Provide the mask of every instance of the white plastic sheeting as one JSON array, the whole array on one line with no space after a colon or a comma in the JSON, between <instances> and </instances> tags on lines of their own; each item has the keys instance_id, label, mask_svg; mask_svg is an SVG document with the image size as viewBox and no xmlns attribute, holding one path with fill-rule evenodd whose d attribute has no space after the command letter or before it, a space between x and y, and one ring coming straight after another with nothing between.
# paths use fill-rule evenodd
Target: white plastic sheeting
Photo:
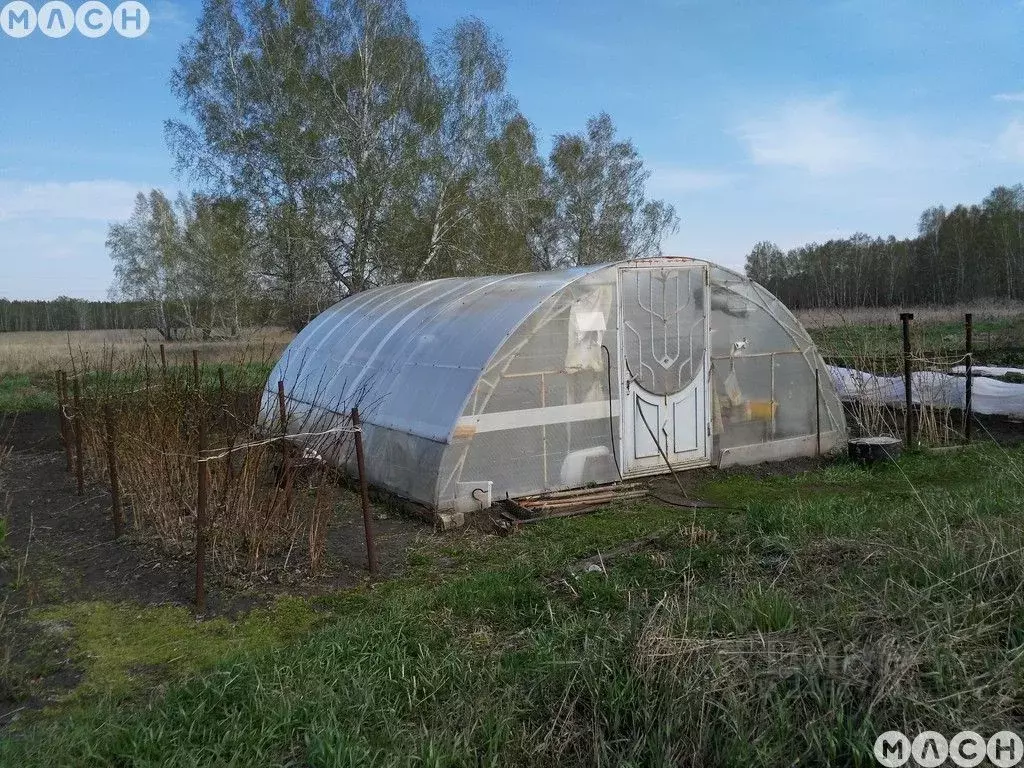
<instances>
[{"instance_id":1,"label":"white plastic sheeting","mask_svg":"<svg viewBox=\"0 0 1024 768\"><path fill-rule=\"evenodd\" d=\"M886 377L843 367L828 366L835 389L842 400L881 404L903 404L905 400L905 384L903 378L898 376ZM1024 417L1024 384L1009 383L982 377L972 377L972 409L975 413ZM935 407L964 409L966 380L963 376L956 376L934 371L912 372L912 399L915 404Z\"/></svg>"},{"instance_id":2,"label":"white plastic sheeting","mask_svg":"<svg viewBox=\"0 0 1024 768\"><path fill-rule=\"evenodd\" d=\"M980 365L974 365L971 370L975 376L982 376L1001 377L1010 374L1015 375L1024 376L1024 369L1020 368ZM966 366L960 365L951 367L950 372L956 374L966 374Z\"/></svg>"}]
</instances>

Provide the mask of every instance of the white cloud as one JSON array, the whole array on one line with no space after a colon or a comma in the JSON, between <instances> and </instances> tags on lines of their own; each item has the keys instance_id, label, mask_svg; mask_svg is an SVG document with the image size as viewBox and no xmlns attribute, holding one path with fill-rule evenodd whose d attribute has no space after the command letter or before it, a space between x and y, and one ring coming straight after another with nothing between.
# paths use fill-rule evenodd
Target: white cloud
<instances>
[{"instance_id":1,"label":"white cloud","mask_svg":"<svg viewBox=\"0 0 1024 768\"><path fill-rule=\"evenodd\" d=\"M11 298L52 298L61 294L96 299L105 297L112 278L111 264L105 249L106 225L99 222L64 220L47 221L43 227L38 219L0 221L0 263L3 267L0 282L0 296Z\"/></svg>"},{"instance_id":2,"label":"white cloud","mask_svg":"<svg viewBox=\"0 0 1024 768\"><path fill-rule=\"evenodd\" d=\"M147 191L147 187L125 181L111 180L78 181L70 182L33 182L10 180L0 180L0 221L16 219L70 219L101 222L107 222L126 218L131 212L135 196L140 191Z\"/></svg>"},{"instance_id":3,"label":"white cloud","mask_svg":"<svg viewBox=\"0 0 1024 768\"><path fill-rule=\"evenodd\" d=\"M1024 91L1018 92L1011 92L995 94L992 98L996 101L1003 102L1024 102Z\"/></svg>"},{"instance_id":4,"label":"white cloud","mask_svg":"<svg viewBox=\"0 0 1024 768\"><path fill-rule=\"evenodd\" d=\"M794 167L816 174L828 174L848 171L859 167L880 165L884 159L884 147L879 145L874 135L875 131L864 121L844 111L836 96L812 100L790 101L770 114L741 122L737 132L740 138L746 145L752 161L757 165Z\"/></svg>"},{"instance_id":5,"label":"white cloud","mask_svg":"<svg viewBox=\"0 0 1024 768\"><path fill-rule=\"evenodd\" d=\"M969 167L991 154L991 145L965 136L940 136L924 134L904 120L868 118L845 109L837 95L821 98L790 101L766 114L742 121L736 132L756 165L796 168L814 175L825 176L866 170L893 173L928 170L940 163L947 167Z\"/></svg>"},{"instance_id":6,"label":"white cloud","mask_svg":"<svg viewBox=\"0 0 1024 768\"><path fill-rule=\"evenodd\" d=\"M721 171L693 169L680 167L654 165L651 169L651 176L648 185L659 194L686 193L720 188L730 185L738 178L736 174Z\"/></svg>"},{"instance_id":7,"label":"white cloud","mask_svg":"<svg viewBox=\"0 0 1024 768\"><path fill-rule=\"evenodd\" d=\"M178 25L186 23L186 14L179 4L170 0L157 0L154 2L151 0L149 7L151 15L151 22L157 22Z\"/></svg>"},{"instance_id":8,"label":"white cloud","mask_svg":"<svg viewBox=\"0 0 1024 768\"><path fill-rule=\"evenodd\" d=\"M998 138L997 145L1003 158L1015 162L1024 162L1024 120L1015 117L1003 131Z\"/></svg>"}]
</instances>

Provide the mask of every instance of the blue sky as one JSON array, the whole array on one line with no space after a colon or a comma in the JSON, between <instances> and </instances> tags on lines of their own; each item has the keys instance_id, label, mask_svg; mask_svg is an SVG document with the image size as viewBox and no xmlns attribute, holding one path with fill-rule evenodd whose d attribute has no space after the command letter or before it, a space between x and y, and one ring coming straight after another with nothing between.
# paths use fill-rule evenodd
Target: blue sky
<instances>
[{"instance_id":1,"label":"blue sky","mask_svg":"<svg viewBox=\"0 0 1024 768\"><path fill-rule=\"evenodd\" d=\"M666 251L739 266L755 241L768 238L785 247L859 232L912 235L920 212L929 205L979 201L994 185L1024 182L1024 0L947 1L855 0L762 3L736 0L573 0L518 2L491 0L407 1L426 39L461 16L474 15L488 23L509 50L511 90L547 148L553 134L580 130L589 116L603 109L611 114L621 134L633 139L651 170L650 193L674 203L683 223L666 244ZM136 190L159 186L172 193L188 185L176 176L163 139L162 122L179 111L167 84L179 47L194 27L199 2L150 0L151 24L143 38L30 35L23 39L0 38L0 297L48 298L62 294L102 299L112 280L104 243L108 223L128 216Z\"/></svg>"}]
</instances>

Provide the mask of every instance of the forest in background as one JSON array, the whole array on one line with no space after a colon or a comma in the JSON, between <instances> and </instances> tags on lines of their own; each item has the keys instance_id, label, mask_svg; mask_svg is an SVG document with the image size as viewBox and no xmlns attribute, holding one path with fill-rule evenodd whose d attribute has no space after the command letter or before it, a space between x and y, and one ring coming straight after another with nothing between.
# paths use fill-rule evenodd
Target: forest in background
<instances>
[{"instance_id":1,"label":"forest in background","mask_svg":"<svg viewBox=\"0 0 1024 768\"><path fill-rule=\"evenodd\" d=\"M774 242L757 243L746 258L745 273L771 291L791 308L839 308L961 304L983 299L1024 300L1024 185L995 187L980 204L960 204L949 210L941 206L928 208L920 215L917 237L903 239L875 237L860 233L847 238L809 244L783 252Z\"/></svg>"},{"instance_id":2,"label":"forest in background","mask_svg":"<svg viewBox=\"0 0 1024 768\"><path fill-rule=\"evenodd\" d=\"M0 332L94 330L135 328L148 322L150 312L148 305L142 302L112 301L92 301L62 296L52 300L13 300L0 297Z\"/></svg>"},{"instance_id":3,"label":"forest in background","mask_svg":"<svg viewBox=\"0 0 1024 768\"><path fill-rule=\"evenodd\" d=\"M0 298L0 332L72 331L146 329L154 327L154 307L149 301L91 300L62 296L51 300L24 300ZM251 328L274 324L278 311L268 300L254 297L240 305L238 317L243 324L240 328ZM190 327L184 324L174 328L169 338L207 338L237 335L241 329L228 326L207 328ZM191 309L195 316L212 316L212 308L197 301Z\"/></svg>"},{"instance_id":4,"label":"forest in background","mask_svg":"<svg viewBox=\"0 0 1024 768\"><path fill-rule=\"evenodd\" d=\"M997 187L979 204L929 208L920 216L918 236L904 239L874 237L864 234L802 246L785 252L772 242L759 242L746 257L745 272L794 309L914 306L963 304L983 299L1024 300L1024 184ZM153 301L89 301L62 297L49 301L24 301L0 299L0 331L89 330L154 326ZM244 326L279 323L283 314L271 294L237 291L234 317ZM178 297L175 304L185 317L215 317L217 308L201 297L204 291L198 290ZM159 195L157 205L172 205ZM231 322L221 329L230 333ZM188 331L187 322L178 331ZM149 206L148 198L138 205Z\"/></svg>"}]
</instances>

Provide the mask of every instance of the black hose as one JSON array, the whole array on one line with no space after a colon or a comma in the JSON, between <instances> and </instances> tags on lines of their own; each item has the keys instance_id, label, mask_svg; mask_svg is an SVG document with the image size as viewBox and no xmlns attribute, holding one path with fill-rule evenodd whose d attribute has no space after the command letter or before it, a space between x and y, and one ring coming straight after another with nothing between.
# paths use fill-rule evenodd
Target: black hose
<instances>
[{"instance_id":1,"label":"black hose","mask_svg":"<svg viewBox=\"0 0 1024 768\"><path fill-rule=\"evenodd\" d=\"M648 496L658 501L668 505L683 508L694 509L698 508L715 509L721 509L735 511L746 511L746 508L733 506L721 505L716 503L702 502L698 500L693 500L686 498L683 502L665 497L648 490Z\"/></svg>"},{"instance_id":2,"label":"black hose","mask_svg":"<svg viewBox=\"0 0 1024 768\"><path fill-rule=\"evenodd\" d=\"M643 412L643 409L638 407L637 412L640 416L643 423L656 445L659 453L676 483L683 497L687 498L688 496L671 463L665 451L662 449L659 438L650 426ZM626 361L625 363L627 371L631 378L634 377Z\"/></svg>"},{"instance_id":3,"label":"black hose","mask_svg":"<svg viewBox=\"0 0 1024 768\"><path fill-rule=\"evenodd\" d=\"M617 454L617 445L615 440L613 424L613 408L612 397L611 374L610 353L607 347L602 344L601 346L606 358L606 366L608 390L608 408L609 430L612 454L620 482L623 478Z\"/></svg>"}]
</instances>

